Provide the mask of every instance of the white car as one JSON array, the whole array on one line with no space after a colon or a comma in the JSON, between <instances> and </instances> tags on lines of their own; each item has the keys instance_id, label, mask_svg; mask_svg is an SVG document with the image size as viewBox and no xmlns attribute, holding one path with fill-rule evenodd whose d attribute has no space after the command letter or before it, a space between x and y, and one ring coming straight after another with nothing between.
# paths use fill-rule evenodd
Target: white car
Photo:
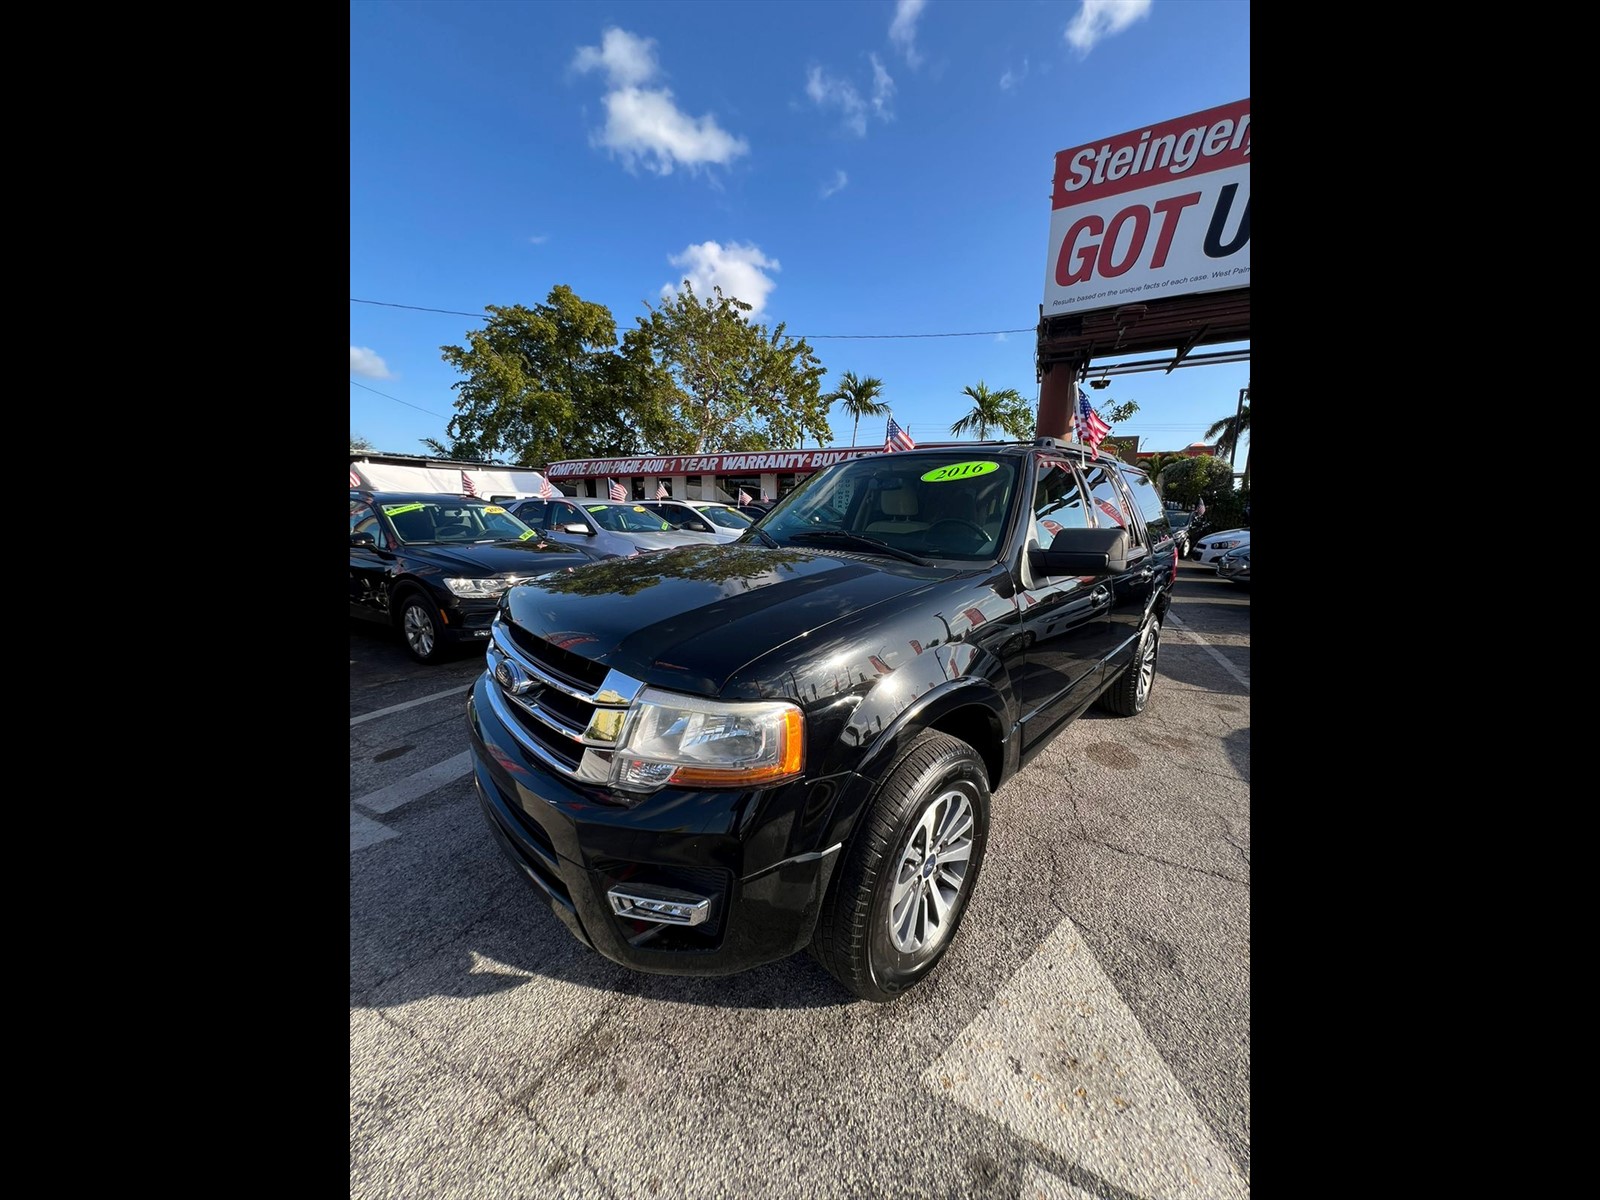
<instances>
[{"instance_id":1,"label":"white car","mask_svg":"<svg viewBox=\"0 0 1600 1200\"><path fill-rule=\"evenodd\" d=\"M733 535L727 540L734 540L755 522L751 517L734 505L722 502L689 500L685 502L696 509L721 532Z\"/></svg>"},{"instance_id":2,"label":"white car","mask_svg":"<svg viewBox=\"0 0 1600 1200\"><path fill-rule=\"evenodd\" d=\"M711 514L695 502L672 500L646 500L638 502L653 514L660 516L678 533L699 541L723 543L736 540L743 532L743 528L727 528L721 523L712 519Z\"/></svg>"},{"instance_id":3,"label":"white car","mask_svg":"<svg viewBox=\"0 0 1600 1200\"><path fill-rule=\"evenodd\" d=\"M1249 544L1251 535L1249 528L1236 528L1206 534L1195 542L1189 556L1203 564L1213 564L1221 555L1229 550Z\"/></svg>"}]
</instances>

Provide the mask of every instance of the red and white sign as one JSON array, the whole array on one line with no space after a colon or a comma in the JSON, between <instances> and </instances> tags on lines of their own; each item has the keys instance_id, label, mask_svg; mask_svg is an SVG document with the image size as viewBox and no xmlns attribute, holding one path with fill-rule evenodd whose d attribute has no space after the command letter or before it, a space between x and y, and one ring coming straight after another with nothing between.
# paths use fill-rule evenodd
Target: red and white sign
<instances>
[{"instance_id":1,"label":"red and white sign","mask_svg":"<svg viewBox=\"0 0 1600 1200\"><path fill-rule=\"evenodd\" d=\"M554 478L595 478L616 475L648 475L713 474L810 471L850 459L882 453L881 448L874 446L843 450L784 451L667 456L569 460L550 463L544 474Z\"/></svg>"},{"instance_id":2,"label":"red and white sign","mask_svg":"<svg viewBox=\"0 0 1600 1200\"><path fill-rule=\"evenodd\" d=\"M1117 307L1150 299L1249 286L1250 198L1250 101L1246 99L1061 151L1056 155L1043 310L1044 316Z\"/></svg>"}]
</instances>

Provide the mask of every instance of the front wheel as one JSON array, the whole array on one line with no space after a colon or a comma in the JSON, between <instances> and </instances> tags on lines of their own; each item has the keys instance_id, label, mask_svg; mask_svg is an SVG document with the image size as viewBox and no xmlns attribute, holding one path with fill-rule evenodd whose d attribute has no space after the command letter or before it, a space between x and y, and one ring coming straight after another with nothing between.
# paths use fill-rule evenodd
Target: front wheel
<instances>
[{"instance_id":1,"label":"front wheel","mask_svg":"<svg viewBox=\"0 0 1600 1200\"><path fill-rule=\"evenodd\" d=\"M944 734L929 731L919 737L882 782L863 816L822 909L812 950L823 966L856 996L879 1003L893 1000L930 973L949 947L976 883L990 828L990 792L986 767L972 746Z\"/></svg>"},{"instance_id":2,"label":"front wheel","mask_svg":"<svg viewBox=\"0 0 1600 1200\"><path fill-rule=\"evenodd\" d=\"M1144 710L1154 684L1161 629L1160 619L1153 612L1147 620L1135 654L1134 660L1101 696L1102 707L1117 715L1133 717Z\"/></svg>"},{"instance_id":3,"label":"front wheel","mask_svg":"<svg viewBox=\"0 0 1600 1200\"><path fill-rule=\"evenodd\" d=\"M400 602L399 626L407 650L417 661L427 664L437 663L442 657L445 649L440 620L431 602L419 593L409 591Z\"/></svg>"}]
</instances>

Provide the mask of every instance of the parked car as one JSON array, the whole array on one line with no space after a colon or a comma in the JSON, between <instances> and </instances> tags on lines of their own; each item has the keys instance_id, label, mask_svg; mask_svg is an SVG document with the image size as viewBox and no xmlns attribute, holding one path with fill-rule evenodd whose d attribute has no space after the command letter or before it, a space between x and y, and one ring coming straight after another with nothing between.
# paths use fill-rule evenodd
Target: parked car
<instances>
[{"instance_id":1,"label":"parked car","mask_svg":"<svg viewBox=\"0 0 1600 1200\"><path fill-rule=\"evenodd\" d=\"M714 522L707 511L691 502L671 500L641 501L650 511L659 515L681 532L703 534L705 539L716 542L730 542L736 540L750 524L746 519L743 526L730 529Z\"/></svg>"},{"instance_id":2,"label":"parked car","mask_svg":"<svg viewBox=\"0 0 1600 1200\"><path fill-rule=\"evenodd\" d=\"M670 974L728 975L808 948L854 996L888 1002L928 976L956 936L986 854L992 795L1093 703L1130 718L1148 706L1177 566L1174 537L1155 488L1142 469L1046 438L1035 443L926 448L843 461L810 476L738 544L682 548L532 581L505 593L466 713L475 784L486 822L515 870L575 937L609 959L638 970Z\"/></svg>"},{"instance_id":3,"label":"parked car","mask_svg":"<svg viewBox=\"0 0 1600 1200\"><path fill-rule=\"evenodd\" d=\"M352 490L350 500L350 616L397 629L412 657L427 664L439 661L453 645L486 642L500 596L514 583L585 564L599 557L590 548L559 545L542 538L503 506L474 498L431 494Z\"/></svg>"},{"instance_id":4,"label":"parked car","mask_svg":"<svg viewBox=\"0 0 1600 1200\"><path fill-rule=\"evenodd\" d=\"M758 521L772 510L773 505L769 503L765 504L757 502L752 502L747 504L739 504L731 506L749 518L753 522Z\"/></svg>"},{"instance_id":5,"label":"parked car","mask_svg":"<svg viewBox=\"0 0 1600 1200\"><path fill-rule=\"evenodd\" d=\"M543 531L547 539L563 544L582 545L597 551L602 558L619 558L686 545L702 544L714 540L708 535L677 529L659 514L645 507L644 502L560 499L525 499L512 508L513 513L526 523Z\"/></svg>"},{"instance_id":6,"label":"parked car","mask_svg":"<svg viewBox=\"0 0 1600 1200\"><path fill-rule=\"evenodd\" d=\"M762 510L759 515L753 516L736 506L718 502L690 500L686 502L700 511L702 515L723 531L737 535L741 533L764 515L766 510Z\"/></svg>"},{"instance_id":7,"label":"parked car","mask_svg":"<svg viewBox=\"0 0 1600 1200\"><path fill-rule=\"evenodd\" d=\"M1213 564L1222 553L1249 544L1251 531L1247 528L1235 528L1204 534L1196 541L1189 556L1203 564Z\"/></svg>"},{"instance_id":8,"label":"parked car","mask_svg":"<svg viewBox=\"0 0 1600 1200\"><path fill-rule=\"evenodd\" d=\"M1217 558L1215 570L1218 577L1227 579L1242 586L1248 586L1250 582L1250 560L1251 546L1247 544L1224 552Z\"/></svg>"},{"instance_id":9,"label":"parked car","mask_svg":"<svg viewBox=\"0 0 1600 1200\"><path fill-rule=\"evenodd\" d=\"M1167 509L1166 514L1172 526L1177 544L1180 558L1187 556L1189 549L1190 533L1194 520L1194 514L1190 511Z\"/></svg>"}]
</instances>

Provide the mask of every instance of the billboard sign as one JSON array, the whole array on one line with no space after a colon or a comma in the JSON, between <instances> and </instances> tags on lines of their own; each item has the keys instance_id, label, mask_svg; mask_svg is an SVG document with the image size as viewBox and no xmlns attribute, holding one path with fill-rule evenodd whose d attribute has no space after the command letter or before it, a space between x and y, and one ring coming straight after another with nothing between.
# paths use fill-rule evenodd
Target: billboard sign
<instances>
[{"instance_id":1,"label":"billboard sign","mask_svg":"<svg viewBox=\"0 0 1600 1200\"><path fill-rule=\"evenodd\" d=\"M1250 101L1246 99L1061 151L1056 155L1043 316L1083 312L1187 294L1249 287Z\"/></svg>"}]
</instances>

